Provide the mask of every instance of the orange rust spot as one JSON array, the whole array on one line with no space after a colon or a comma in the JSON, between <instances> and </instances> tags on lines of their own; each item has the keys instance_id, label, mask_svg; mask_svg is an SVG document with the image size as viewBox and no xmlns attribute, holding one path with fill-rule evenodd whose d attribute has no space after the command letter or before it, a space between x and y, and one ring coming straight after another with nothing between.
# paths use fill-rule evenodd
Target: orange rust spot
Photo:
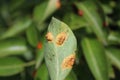
<instances>
[{"instance_id":1,"label":"orange rust spot","mask_svg":"<svg viewBox=\"0 0 120 80\"><path fill-rule=\"evenodd\" d=\"M40 41L37 46L38 49L41 49L42 47L42 43Z\"/></svg>"},{"instance_id":2,"label":"orange rust spot","mask_svg":"<svg viewBox=\"0 0 120 80\"><path fill-rule=\"evenodd\" d=\"M67 37L67 34L65 32L61 32L63 33L58 34L56 38L56 44L58 45L62 45Z\"/></svg>"},{"instance_id":3,"label":"orange rust spot","mask_svg":"<svg viewBox=\"0 0 120 80\"><path fill-rule=\"evenodd\" d=\"M79 16L83 16L83 11L82 10L78 10L78 14Z\"/></svg>"},{"instance_id":4,"label":"orange rust spot","mask_svg":"<svg viewBox=\"0 0 120 80\"><path fill-rule=\"evenodd\" d=\"M58 10L61 6L61 4L60 0L57 0L56 5L56 6Z\"/></svg>"},{"instance_id":5,"label":"orange rust spot","mask_svg":"<svg viewBox=\"0 0 120 80\"><path fill-rule=\"evenodd\" d=\"M71 55L67 57L63 60L62 64L61 68L62 66L62 69L67 69L72 68L73 65L75 60L75 54L71 54Z\"/></svg>"},{"instance_id":6,"label":"orange rust spot","mask_svg":"<svg viewBox=\"0 0 120 80\"><path fill-rule=\"evenodd\" d=\"M49 32L46 34L46 38L48 41L52 41L53 40L53 36L51 32Z\"/></svg>"}]
</instances>

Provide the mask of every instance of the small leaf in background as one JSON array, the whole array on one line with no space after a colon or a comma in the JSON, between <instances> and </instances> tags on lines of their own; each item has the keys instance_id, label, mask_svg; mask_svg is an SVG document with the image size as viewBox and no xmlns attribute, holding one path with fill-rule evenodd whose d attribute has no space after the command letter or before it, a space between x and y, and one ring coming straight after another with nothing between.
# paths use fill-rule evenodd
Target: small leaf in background
<instances>
[{"instance_id":1,"label":"small leaf in background","mask_svg":"<svg viewBox=\"0 0 120 80\"><path fill-rule=\"evenodd\" d=\"M47 4L48 4L48 2L44 2L42 3L41 4L36 6L34 9L34 11L33 16L35 21L39 23L40 23L45 20L43 18L46 8Z\"/></svg>"},{"instance_id":2,"label":"small leaf in background","mask_svg":"<svg viewBox=\"0 0 120 80\"><path fill-rule=\"evenodd\" d=\"M108 69L109 74L109 78L110 78L114 79L115 77L115 72L113 66L112 68L112 64L109 58L107 57ZM105 53L106 53L106 52L105 51ZM106 56L107 56L107 55L106 54Z\"/></svg>"},{"instance_id":3,"label":"small leaf in background","mask_svg":"<svg viewBox=\"0 0 120 80\"><path fill-rule=\"evenodd\" d=\"M44 58L44 54L45 44L45 39L46 38L42 37L40 42L38 44L36 52L36 63L35 68L38 69L42 62Z\"/></svg>"},{"instance_id":4,"label":"small leaf in background","mask_svg":"<svg viewBox=\"0 0 120 80\"><path fill-rule=\"evenodd\" d=\"M97 9L96 9L99 15L102 20L103 24L105 21L105 19L106 15L103 9L102 4L100 1L95 1L96 6L95 4L96 7L97 5Z\"/></svg>"},{"instance_id":5,"label":"small leaf in background","mask_svg":"<svg viewBox=\"0 0 120 80\"><path fill-rule=\"evenodd\" d=\"M69 75L64 79L67 80L77 80L76 73L75 75L74 71L71 71Z\"/></svg>"},{"instance_id":6,"label":"small leaf in background","mask_svg":"<svg viewBox=\"0 0 120 80\"><path fill-rule=\"evenodd\" d=\"M108 66L109 74L109 78L110 78L114 79L115 77L115 73L111 63L109 59L108 60Z\"/></svg>"},{"instance_id":7,"label":"small leaf in background","mask_svg":"<svg viewBox=\"0 0 120 80\"><path fill-rule=\"evenodd\" d=\"M115 8L116 6L116 2L114 1L110 1L109 4L112 8Z\"/></svg>"},{"instance_id":8,"label":"small leaf in background","mask_svg":"<svg viewBox=\"0 0 120 80\"><path fill-rule=\"evenodd\" d=\"M16 55L25 54L23 53L27 52L28 48L27 49L26 41L23 39L17 38L19 39L13 38L12 39L8 39L3 41L0 41L0 57L3 57L11 55Z\"/></svg>"},{"instance_id":9,"label":"small leaf in background","mask_svg":"<svg viewBox=\"0 0 120 80\"><path fill-rule=\"evenodd\" d=\"M81 17L73 13L68 13L70 14L66 14L63 20L66 24L68 24L72 30L76 30L80 28L84 27L89 24L87 22L83 17Z\"/></svg>"},{"instance_id":10,"label":"small leaf in background","mask_svg":"<svg viewBox=\"0 0 120 80\"><path fill-rule=\"evenodd\" d=\"M28 41L31 46L36 47L39 40L38 37L38 32L36 26L32 25L28 28L27 28L26 32L26 36Z\"/></svg>"},{"instance_id":11,"label":"small leaf in background","mask_svg":"<svg viewBox=\"0 0 120 80\"><path fill-rule=\"evenodd\" d=\"M104 4L101 5L103 9L105 14L111 14L113 11L111 6Z\"/></svg>"},{"instance_id":12,"label":"small leaf in background","mask_svg":"<svg viewBox=\"0 0 120 80\"><path fill-rule=\"evenodd\" d=\"M11 76L19 73L23 71L24 69L23 65L24 63L22 60L16 57L6 57L4 58L0 58L0 76Z\"/></svg>"},{"instance_id":13,"label":"small leaf in background","mask_svg":"<svg viewBox=\"0 0 120 80\"><path fill-rule=\"evenodd\" d=\"M34 80L49 80L49 76L47 68L45 64L42 64L38 69L35 77Z\"/></svg>"},{"instance_id":14,"label":"small leaf in background","mask_svg":"<svg viewBox=\"0 0 120 80\"><path fill-rule=\"evenodd\" d=\"M75 53L77 45L76 39L73 33L68 26L64 23L54 18L52 18L52 22L51 20L49 27L48 28L48 32L46 36L47 42L46 40L45 47L45 59L46 63L49 73L49 74L51 78L51 80L64 80L67 75L68 75L71 70L75 60Z\"/></svg>"},{"instance_id":15,"label":"small leaf in background","mask_svg":"<svg viewBox=\"0 0 120 80\"><path fill-rule=\"evenodd\" d=\"M34 14L33 12L34 20L40 24L44 21L55 11L59 8L61 3L60 2L59 0L49 0L49 2L44 2L41 4L40 4L34 8Z\"/></svg>"},{"instance_id":16,"label":"small leaf in background","mask_svg":"<svg viewBox=\"0 0 120 80\"><path fill-rule=\"evenodd\" d=\"M0 36L0 39L4 39L9 38L15 36L25 30L30 26L32 22L31 22L30 18L24 18L24 19L16 21L16 23L14 23L14 25L10 27L7 31L3 33L4 34Z\"/></svg>"},{"instance_id":17,"label":"small leaf in background","mask_svg":"<svg viewBox=\"0 0 120 80\"><path fill-rule=\"evenodd\" d=\"M112 43L116 43L116 44L120 43L120 32L110 32L110 34L108 36L108 40L110 44Z\"/></svg>"},{"instance_id":18,"label":"small leaf in background","mask_svg":"<svg viewBox=\"0 0 120 80\"><path fill-rule=\"evenodd\" d=\"M108 48L106 51L107 56L110 60L114 66L116 66L120 71L120 49L118 48L119 49L115 48Z\"/></svg>"},{"instance_id":19,"label":"small leaf in background","mask_svg":"<svg viewBox=\"0 0 120 80\"><path fill-rule=\"evenodd\" d=\"M96 80L108 80L108 66L106 57L103 46L102 47L101 43L94 39L86 38L84 38L81 43L82 45L83 52L86 60L90 69Z\"/></svg>"},{"instance_id":20,"label":"small leaf in background","mask_svg":"<svg viewBox=\"0 0 120 80\"><path fill-rule=\"evenodd\" d=\"M89 26L91 29L96 35L100 41L101 41L106 45L107 44L105 35L102 29L102 23L103 25L102 17L101 19L97 11L97 6L93 3L95 2L89 1L83 1L85 2L76 3L76 5L78 8L78 10L82 10L84 14L83 15L82 17L84 17L86 21L90 24Z\"/></svg>"}]
</instances>

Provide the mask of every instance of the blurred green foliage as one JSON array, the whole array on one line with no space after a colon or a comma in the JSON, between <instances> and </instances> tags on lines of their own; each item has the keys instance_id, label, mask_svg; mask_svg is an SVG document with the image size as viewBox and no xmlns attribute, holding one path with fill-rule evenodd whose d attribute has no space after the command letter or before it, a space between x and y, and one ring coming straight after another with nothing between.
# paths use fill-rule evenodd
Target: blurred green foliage
<instances>
[{"instance_id":1,"label":"blurred green foliage","mask_svg":"<svg viewBox=\"0 0 120 80\"><path fill-rule=\"evenodd\" d=\"M0 0L0 80L50 80L50 77L48 72L46 66L44 59L45 39L45 35L47 31L48 26L52 18L53 17L54 17L60 20L68 25L75 35L75 36L77 40L77 49L76 54L77 54L75 63L71 72L66 78L65 80L120 80L120 24L120 0L64 0Z\"/></svg>"}]
</instances>

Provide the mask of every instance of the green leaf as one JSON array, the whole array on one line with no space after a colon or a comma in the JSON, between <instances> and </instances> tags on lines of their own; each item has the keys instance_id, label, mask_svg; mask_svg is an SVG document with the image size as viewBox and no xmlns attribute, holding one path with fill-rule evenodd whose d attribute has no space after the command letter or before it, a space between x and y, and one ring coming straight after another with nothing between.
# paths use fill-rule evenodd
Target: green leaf
<instances>
[{"instance_id":1,"label":"green leaf","mask_svg":"<svg viewBox=\"0 0 120 80\"><path fill-rule=\"evenodd\" d=\"M72 71L71 71L69 75L64 79L66 80L77 80L76 74Z\"/></svg>"},{"instance_id":2,"label":"green leaf","mask_svg":"<svg viewBox=\"0 0 120 80\"><path fill-rule=\"evenodd\" d=\"M11 76L19 73L23 71L23 69L24 69L22 65L25 63L18 58L16 57L6 57L4 58L0 58L0 76Z\"/></svg>"},{"instance_id":3,"label":"green leaf","mask_svg":"<svg viewBox=\"0 0 120 80\"><path fill-rule=\"evenodd\" d=\"M49 76L47 68L45 64L43 64L39 67L41 68L38 68L36 75L34 80L49 80Z\"/></svg>"},{"instance_id":4,"label":"green leaf","mask_svg":"<svg viewBox=\"0 0 120 80\"><path fill-rule=\"evenodd\" d=\"M79 16L72 13L68 13L70 14L66 14L63 20L65 23L69 25L72 30L74 30L84 27L88 25L88 23L84 18Z\"/></svg>"},{"instance_id":5,"label":"green leaf","mask_svg":"<svg viewBox=\"0 0 120 80\"><path fill-rule=\"evenodd\" d=\"M97 8L98 14L99 14L101 18L103 23L105 22L105 19L106 15L102 7L102 3L99 1L95 1L95 5L96 3L95 7L96 5L98 9Z\"/></svg>"},{"instance_id":6,"label":"green leaf","mask_svg":"<svg viewBox=\"0 0 120 80\"><path fill-rule=\"evenodd\" d=\"M115 65L120 71L120 49L114 48L108 48L106 51L107 57L109 58L113 65Z\"/></svg>"},{"instance_id":7,"label":"green leaf","mask_svg":"<svg viewBox=\"0 0 120 80\"><path fill-rule=\"evenodd\" d=\"M106 4L103 4L101 5L106 15L107 14L111 14L113 12L112 7Z\"/></svg>"},{"instance_id":8,"label":"green leaf","mask_svg":"<svg viewBox=\"0 0 120 80\"><path fill-rule=\"evenodd\" d=\"M109 78L115 78L115 73L111 63L107 62L109 63L108 67L109 71Z\"/></svg>"},{"instance_id":9,"label":"green leaf","mask_svg":"<svg viewBox=\"0 0 120 80\"><path fill-rule=\"evenodd\" d=\"M31 23L32 23L30 18L25 18L17 21L15 21L17 22L12 25L14 26L11 26L6 32L5 31L3 35L1 35L0 39L4 39L12 37L20 33L29 27Z\"/></svg>"},{"instance_id":10,"label":"green leaf","mask_svg":"<svg viewBox=\"0 0 120 80\"><path fill-rule=\"evenodd\" d=\"M109 4L112 8L115 8L117 6L117 2L115 1L110 1Z\"/></svg>"},{"instance_id":11,"label":"green leaf","mask_svg":"<svg viewBox=\"0 0 120 80\"><path fill-rule=\"evenodd\" d=\"M89 26L96 35L100 41L101 41L106 45L107 44L106 39L106 37L102 29L102 25L103 23L102 19L98 13L97 12L97 6L91 1L86 1L84 2L76 3L76 7L77 6L79 10L83 11L83 16L90 25Z\"/></svg>"},{"instance_id":12,"label":"green leaf","mask_svg":"<svg viewBox=\"0 0 120 80\"><path fill-rule=\"evenodd\" d=\"M109 74L109 78L115 78L115 74L114 70L112 66L112 63L111 63L109 58L107 57L108 68Z\"/></svg>"},{"instance_id":13,"label":"green leaf","mask_svg":"<svg viewBox=\"0 0 120 80\"><path fill-rule=\"evenodd\" d=\"M34 18L35 21L40 23L44 21L43 17L45 12L46 7L48 2L44 2L40 4L34 8L34 14L33 12Z\"/></svg>"},{"instance_id":14,"label":"green leaf","mask_svg":"<svg viewBox=\"0 0 120 80\"><path fill-rule=\"evenodd\" d=\"M34 18L34 20L40 24L43 22L45 21L43 20L46 20L53 12L57 10L56 4L58 0L49 0L49 2L44 2L40 4L34 8L34 14L33 12Z\"/></svg>"},{"instance_id":15,"label":"green leaf","mask_svg":"<svg viewBox=\"0 0 120 80\"><path fill-rule=\"evenodd\" d=\"M85 37L82 41L81 45L82 43L82 46L83 52L86 60L90 69L96 80L108 80L108 68L107 61L103 46L102 47L101 43L94 39L86 38Z\"/></svg>"},{"instance_id":16,"label":"green leaf","mask_svg":"<svg viewBox=\"0 0 120 80\"><path fill-rule=\"evenodd\" d=\"M117 43L116 44L120 43L120 32L110 32L109 36L108 37L108 41L111 43L109 44L113 43Z\"/></svg>"},{"instance_id":17,"label":"green leaf","mask_svg":"<svg viewBox=\"0 0 120 80\"><path fill-rule=\"evenodd\" d=\"M26 45L26 43L24 39L18 39L12 38L14 39L9 39L2 41L0 41L0 57L3 57L11 55L19 55L25 53L28 49Z\"/></svg>"},{"instance_id":18,"label":"green leaf","mask_svg":"<svg viewBox=\"0 0 120 80\"><path fill-rule=\"evenodd\" d=\"M45 46L45 58L46 64L48 68L48 70L50 74L51 80L64 80L67 75L68 75L72 68L73 62L74 64L75 57L75 53L77 45L76 39L73 33L68 26L64 23L54 18L52 18L52 20L48 28L48 32L46 36L47 40Z\"/></svg>"},{"instance_id":19,"label":"green leaf","mask_svg":"<svg viewBox=\"0 0 120 80\"><path fill-rule=\"evenodd\" d=\"M40 42L38 43L40 47L41 45L41 48L38 48L36 52L36 64L35 68L38 69L38 68L41 64L43 60L44 56L45 43L45 39L46 38L42 37Z\"/></svg>"},{"instance_id":20,"label":"green leaf","mask_svg":"<svg viewBox=\"0 0 120 80\"><path fill-rule=\"evenodd\" d=\"M38 38L38 32L36 26L32 25L28 28L27 28L26 32L26 36L28 41L31 46L36 47L38 43L39 39Z\"/></svg>"}]
</instances>

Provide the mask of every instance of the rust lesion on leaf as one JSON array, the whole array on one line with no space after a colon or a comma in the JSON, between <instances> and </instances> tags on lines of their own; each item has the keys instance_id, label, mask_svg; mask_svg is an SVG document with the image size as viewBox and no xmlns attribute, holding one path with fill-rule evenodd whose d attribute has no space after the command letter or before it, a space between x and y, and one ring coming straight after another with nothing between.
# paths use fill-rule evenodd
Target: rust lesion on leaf
<instances>
[{"instance_id":1,"label":"rust lesion on leaf","mask_svg":"<svg viewBox=\"0 0 120 80\"><path fill-rule=\"evenodd\" d=\"M72 68L73 65L75 61L75 54L71 54L71 55L65 58L62 63L61 66L63 70Z\"/></svg>"},{"instance_id":2,"label":"rust lesion on leaf","mask_svg":"<svg viewBox=\"0 0 120 80\"><path fill-rule=\"evenodd\" d=\"M56 4L56 6L58 10L61 6L61 4L60 0L57 0L55 6Z\"/></svg>"},{"instance_id":3,"label":"rust lesion on leaf","mask_svg":"<svg viewBox=\"0 0 120 80\"><path fill-rule=\"evenodd\" d=\"M51 42L52 40L53 42L53 36L51 32L48 32L45 37L46 37L47 41Z\"/></svg>"},{"instance_id":4,"label":"rust lesion on leaf","mask_svg":"<svg viewBox=\"0 0 120 80\"><path fill-rule=\"evenodd\" d=\"M56 44L58 45L62 45L67 38L67 36L66 32L62 32L58 34L56 38Z\"/></svg>"}]
</instances>

